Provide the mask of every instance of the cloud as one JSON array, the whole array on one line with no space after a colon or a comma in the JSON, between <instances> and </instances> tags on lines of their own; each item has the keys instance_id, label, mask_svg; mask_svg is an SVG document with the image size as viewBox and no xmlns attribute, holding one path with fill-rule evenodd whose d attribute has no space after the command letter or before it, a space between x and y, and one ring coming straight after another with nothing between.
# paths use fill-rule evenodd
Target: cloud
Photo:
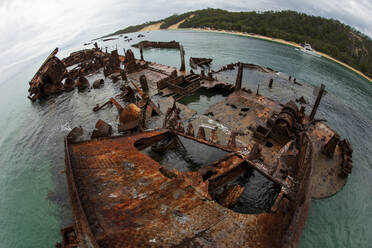
<instances>
[{"instance_id":1,"label":"cloud","mask_svg":"<svg viewBox=\"0 0 372 248\"><path fill-rule=\"evenodd\" d=\"M220 8L236 11L249 11L280 10L289 9L339 20L354 27L372 37L372 4L370 0L329 0L325 1L315 0L311 1L303 0L268 0L254 1L232 0L228 1L222 0L155 0L151 1L139 0L109 0L105 1L97 0L35 0L31 1L21 0L0 0L0 44L1 48L0 53L0 84L4 78L5 72L21 63L46 53L57 47L62 47L77 40L86 41L112 32L130 25L139 24L148 21L160 19L176 13L211 7Z\"/></svg>"}]
</instances>

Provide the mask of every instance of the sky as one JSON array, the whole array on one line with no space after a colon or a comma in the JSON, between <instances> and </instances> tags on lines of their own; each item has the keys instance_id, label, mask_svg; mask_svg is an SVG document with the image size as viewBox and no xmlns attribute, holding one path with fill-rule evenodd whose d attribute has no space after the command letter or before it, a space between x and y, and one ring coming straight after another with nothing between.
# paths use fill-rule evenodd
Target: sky
<instances>
[{"instance_id":1,"label":"sky","mask_svg":"<svg viewBox=\"0 0 372 248\"><path fill-rule=\"evenodd\" d=\"M176 13L180 14L188 11L206 8L219 8L234 11L294 10L308 14L337 19L372 37L372 0L257 0L253 1L233 0L174 0L170 1L162 0L73 0L0 0L0 84L16 72L19 66L41 55L48 53L56 47L62 47L77 41L86 42L90 40L129 26L164 18Z\"/></svg>"}]
</instances>

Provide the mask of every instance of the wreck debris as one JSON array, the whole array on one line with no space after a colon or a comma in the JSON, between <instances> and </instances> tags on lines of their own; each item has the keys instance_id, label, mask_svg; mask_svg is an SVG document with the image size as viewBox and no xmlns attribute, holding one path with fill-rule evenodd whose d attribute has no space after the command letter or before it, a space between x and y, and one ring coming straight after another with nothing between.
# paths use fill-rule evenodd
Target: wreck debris
<instances>
[{"instance_id":1,"label":"wreck debris","mask_svg":"<svg viewBox=\"0 0 372 248\"><path fill-rule=\"evenodd\" d=\"M56 244L56 248L63 248L78 247L78 241L75 230L73 226L68 226L70 227L63 228L61 229L62 243L58 243Z\"/></svg>"},{"instance_id":2,"label":"wreck debris","mask_svg":"<svg viewBox=\"0 0 372 248\"><path fill-rule=\"evenodd\" d=\"M241 64L239 64L237 77L236 80L234 91L239 91L241 89L242 83L243 69L243 65Z\"/></svg>"},{"instance_id":3,"label":"wreck debris","mask_svg":"<svg viewBox=\"0 0 372 248\"><path fill-rule=\"evenodd\" d=\"M120 73L122 80L125 82L128 80L127 77L126 71L125 70L121 70Z\"/></svg>"},{"instance_id":4,"label":"wreck debris","mask_svg":"<svg viewBox=\"0 0 372 248\"><path fill-rule=\"evenodd\" d=\"M235 64L231 63L233 64L229 64L222 66L219 70L215 71L212 71L212 73L219 73L224 71L233 70L236 68L234 67L238 65L238 63Z\"/></svg>"},{"instance_id":5,"label":"wreck debris","mask_svg":"<svg viewBox=\"0 0 372 248\"><path fill-rule=\"evenodd\" d=\"M301 104L307 104L307 102L305 98L304 97L304 96L299 97L301 98L296 99L296 103L297 102Z\"/></svg>"},{"instance_id":6,"label":"wreck debris","mask_svg":"<svg viewBox=\"0 0 372 248\"><path fill-rule=\"evenodd\" d=\"M217 133L218 127L216 126L213 130L212 128L210 142L213 144L217 144L219 143Z\"/></svg>"},{"instance_id":7,"label":"wreck debris","mask_svg":"<svg viewBox=\"0 0 372 248\"><path fill-rule=\"evenodd\" d=\"M75 89L75 82L71 77L67 77L65 80L65 81L63 86L65 91L67 92L71 91Z\"/></svg>"},{"instance_id":8,"label":"wreck debris","mask_svg":"<svg viewBox=\"0 0 372 248\"><path fill-rule=\"evenodd\" d=\"M101 51L98 47L99 46L95 46L95 48L91 49L86 49L74 52L73 52L67 57L61 60L67 67L69 67L74 65L78 65L78 67L82 67L78 70L84 70L82 71L91 70L91 72L93 72L102 66L107 57L109 55Z\"/></svg>"},{"instance_id":9,"label":"wreck debris","mask_svg":"<svg viewBox=\"0 0 372 248\"><path fill-rule=\"evenodd\" d=\"M183 46L181 45L179 45L180 54L181 60L181 64L180 71L185 71L185 60L184 55L185 57L185 52Z\"/></svg>"},{"instance_id":10,"label":"wreck debris","mask_svg":"<svg viewBox=\"0 0 372 248\"><path fill-rule=\"evenodd\" d=\"M80 93L81 92L85 90L90 87L89 81L84 77L79 77L78 81L77 81L76 85Z\"/></svg>"},{"instance_id":11,"label":"wreck debris","mask_svg":"<svg viewBox=\"0 0 372 248\"><path fill-rule=\"evenodd\" d=\"M136 62L133 52L129 49L126 51L124 64L126 72L130 74L131 73L133 73L142 70L144 67L140 64Z\"/></svg>"},{"instance_id":12,"label":"wreck debris","mask_svg":"<svg viewBox=\"0 0 372 248\"><path fill-rule=\"evenodd\" d=\"M73 143L78 141L79 139L83 134L83 129L80 125L80 127L76 127L71 130L67 136L67 139L69 143Z\"/></svg>"},{"instance_id":13,"label":"wreck debris","mask_svg":"<svg viewBox=\"0 0 372 248\"><path fill-rule=\"evenodd\" d=\"M165 115L163 123L163 128L167 128L171 129L177 127L178 123L181 119L180 118L180 112L181 112L180 108L177 108L176 101L174 101L173 105L170 109L169 107Z\"/></svg>"},{"instance_id":14,"label":"wreck debris","mask_svg":"<svg viewBox=\"0 0 372 248\"><path fill-rule=\"evenodd\" d=\"M187 127L186 135L187 134L189 136L195 137L194 136L194 129L192 123L189 123Z\"/></svg>"},{"instance_id":15,"label":"wreck debris","mask_svg":"<svg viewBox=\"0 0 372 248\"><path fill-rule=\"evenodd\" d=\"M141 61L144 61L143 52L143 44L141 44L139 45L140 53Z\"/></svg>"},{"instance_id":16,"label":"wreck debris","mask_svg":"<svg viewBox=\"0 0 372 248\"><path fill-rule=\"evenodd\" d=\"M338 145L340 141L340 137L336 132L327 143L323 146L322 151L324 154L331 158L333 155L335 151L337 145Z\"/></svg>"},{"instance_id":17,"label":"wreck debris","mask_svg":"<svg viewBox=\"0 0 372 248\"><path fill-rule=\"evenodd\" d=\"M104 42L108 41L113 40L119 39L117 38L108 38L101 40Z\"/></svg>"},{"instance_id":18,"label":"wreck debris","mask_svg":"<svg viewBox=\"0 0 372 248\"><path fill-rule=\"evenodd\" d=\"M256 160L262 157L261 150L262 150L259 144L258 143L254 143L253 147L252 148L247 157L247 159L252 160Z\"/></svg>"},{"instance_id":19,"label":"wreck debris","mask_svg":"<svg viewBox=\"0 0 372 248\"><path fill-rule=\"evenodd\" d=\"M220 195L215 198L217 198L216 201L223 206L227 208L230 208L236 205L239 199L243 193L245 188L239 185L230 185L232 186L228 186Z\"/></svg>"},{"instance_id":20,"label":"wreck debris","mask_svg":"<svg viewBox=\"0 0 372 248\"><path fill-rule=\"evenodd\" d=\"M313 120L314 118L320 103L322 97L324 93L325 86L326 85L322 84L321 85L318 95L314 104L313 108L309 117L310 120ZM297 79L294 79L294 83L296 80Z\"/></svg>"},{"instance_id":21,"label":"wreck debris","mask_svg":"<svg viewBox=\"0 0 372 248\"><path fill-rule=\"evenodd\" d=\"M165 42L149 41L145 40L131 46L134 47L139 48L140 46L140 45L144 48L172 48L179 49L180 47L180 43L175 41Z\"/></svg>"},{"instance_id":22,"label":"wreck debris","mask_svg":"<svg viewBox=\"0 0 372 248\"><path fill-rule=\"evenodd\" d=\"M119 81L119 76L116 72L115 74L113 74L110 76L109 77L112 81L112 83L115 83Z\"/></svg>"},{"instance_id":23,"label":"wreck debris","mask_svg":"<svg viewBox=\"0 0 372 248\"><path fill-rule=\"evenodd\" d=\"M60 61L55 55L59 52L57 47L47 58L36 73L32 79L29 83L30 87L29 90L29 94L28 98L33 101L35 101L39 99L46 98L49 96L63 92L63 87L62 80L67 72L66 67L62 61Z\"/></svg>"},{"instance_id":24,"label":"wreck debris","mask_svg":"<svg viewBox=\"0 0 372 248\"><path fill-rule=\"evenodd\" d=\"M227 146L229 148L233 150L235 150L237 148L236 143L236 137L238 134L238 132L231 132Z\"/></svg>"},{"instance_id":25,"label":"wreck debris","mask_svg":"<svg viewBox=\"0 0 372 248\"><path fill-rule=\"evenodd\" d=\"M350 142L347 140L345 139L340 142L340 146L342 151L342 163L341 163L343 175L344 177L348 175L352 172L353 165L352 164L352 150Z\"/></svg>"},{"instance_id":26,"label":"wreck debris","mask_svg":"<svg viewBox=\"0 0 372 248\"><path fill-rule=\"evenodd\" d=\"M96 124L95 128L92 133L91 138L94 139L94 138L107 137L111 136L112 132L112 126L103 121L104 120L99 119Z\"/></svg>"},{"instance_id":27,"label":"wreck debris","mask_svg":"<svg viewBox=\"0 0 372 248\"><path fill-rule=\"evenodd\" d=\"M30 92L29 98L33 101L40 99L44 99L50 96L66 91L72 91L76 85L72 81L96 72L101 68L104 67L104 72L105 76L111 75L113 73L120 72L120 59L116 49L110 53L106 53L101 51L95 42L95 48L91 49L86 49L71 53L68 57L60 60L55 56L58 52L57 48L50 54L30 82L29 92ZM80 88L80 90L87 87L86 82ZM61 84L63 79L65 79L65 83ZM77 82L77 86L82 84Z\"/></svg>"},{"instance_id":28,"label":"wreck debris","mask_svg":"<svg viewBox=\"0 0 372 248\"><path fill-rule=\"evenodd\" d=\"M141 75L140 80L141 87L144 93L144 94L149 95L149 88L146 77L145 75Z\"/></svg>"},{"instance_id":29,"label":"wreck debris","mask_svg":"<svg viewBox=\"0 0 372 248\"><path fill-rule=\"evenodd\" d=\"M119 132L123 132L131 130L139 127L139 115L141 111L136 105L131 103L127 105L123 108L114 98L110 98L111 102L114 104L118 111L119 115L119 123L118 128Z\"/></svg>"},{"instance_id":30,"label":"wreck debris","mask_svg":"<svg viewBox=\"0 0 372 248\"><path fill-rule=\"evenodd\" d=\"M200 126L197 134L197 138L199 139L206 140L206 136L204 127Z\"/></svg>"},{"instance_id":31,"label":"wreck debris","mask_svg":"<svg viewBox=\"0 0 372 248\"><path fill-rule=\"evenodd\" d=\"M158 90L159 91L165 88L167 88L176 95L176 100L178 100L198 90L201 86L201 79L199 75L195 74L190 74L186 76L182 75L178 76L174 76L177 74L169 76L171 77L169 77L164 79L157 82L157 86Z\"/></svg>"},{"instance_id":32,"label":"wreck debris","mask_svg":"<svg viewBox=\"0 0 372 248\"><path fill-rule=\"evenodd\" d=\"M110 100L108 101L102 105L100 107L98 103L93 109L94 112L96 112L103 108L104 107L108 105L112 105L112 101Z\"/></svg>"},{"instance_id":33,"label":"wreck debris","mask_svg":"<svg viewBox=\"0 0 372 248\"><path fill-rule=\"evenodd\" d=\"M202 58L190 57L189 61L191 68L196 69L197 69L198 66L202 68L207 67L209 67L212 61L212 59L208 58Z\"/></svg>"},{"instance_id":34,"label":"wreck debris","mask_svg":"<svg viewBox=\"0 0 372 248\"><path fill-rule=\"evenodd\" d=\"M252 64L242 63L238 63L241 64L242 64L244 68L245 68L253 70L257 70L265 73L276 72L270 68L266 67L263 67L258 65Z\"/></svg>"},{"instance_id":35,"label":"wreck debris","mask_svg":"<svg viewBox=\"0 0 372 248\"><path fill-rule=\"evenodd\" d=\"M101 88L104 84L104 80L102 79L96 79L98 80L94 81L93 86L94 89L97 89Z\"/></svg>"}]
</instances>

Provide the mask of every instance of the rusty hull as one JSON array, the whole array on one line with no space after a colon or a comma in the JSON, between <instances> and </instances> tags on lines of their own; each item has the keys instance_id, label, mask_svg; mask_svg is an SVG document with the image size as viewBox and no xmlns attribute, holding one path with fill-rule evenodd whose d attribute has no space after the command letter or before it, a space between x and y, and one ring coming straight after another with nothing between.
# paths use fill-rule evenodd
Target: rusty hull
<instances>
[{"instance_id":1,"label":"rusty hull","mask_svg":"<svg viewBox=\"0 0 372 248\"><path fill-rule=\"evenodd\" d=\"M133 135L99 139L74 143L65 142L67 180L75 221L75 231L80 247L244 247L295 247L302 231L298 226L305 222L308 207L311 197L311 183L309 175L312 167L312 158L311 141L304 151L304 159L300 166L302 173L298 173L299 185L292 186L285 181L280 181L283 190L277 200L275 212L259 214L240 214L222 206L211 198L211 194L215 188L225 183L227 176L250 166L254 168L257 161L248 160L243 153L233 152L227 157L216 162L209 168L203 168L198 171L181 173L174 171L164 174L164 167L139 151L171 134L168 130L158 130ZM209 178L203 177L206 171L214 168L215 174ZM282 197L290 194L296 194L294 200ZM202 141L211 146L215 146L207 141Z\"/></svg>"},{"instance_id":2,"label":"rusty hull","mask_svg":"<svg viewBox=\"0 0 372 248\"><path fill-rule=\"evenodd\" d=\"M149 41L145 40L131 46L138 48L142 46L144 48L168 48L179 49L180 47L180 46L179 42L173 41L167 42Z\"/></svg>"}]
</instances>

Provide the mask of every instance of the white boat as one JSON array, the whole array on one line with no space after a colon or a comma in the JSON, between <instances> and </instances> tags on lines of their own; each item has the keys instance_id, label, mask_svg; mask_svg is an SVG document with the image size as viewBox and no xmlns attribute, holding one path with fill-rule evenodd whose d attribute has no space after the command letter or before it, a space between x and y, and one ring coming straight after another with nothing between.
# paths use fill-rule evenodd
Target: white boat
<instances>
[{"instance_id":1,"label":"white boat","mask_svg":"<svg viewBox=\"0 0 372 248\"><path fill-rule=\"evenodd\" d=\"M305 44L300 50L305 53L318 57L321 57L321 55L313 51L313 50L310 44L306 43Z\"/></svg>"}]
</instances>

